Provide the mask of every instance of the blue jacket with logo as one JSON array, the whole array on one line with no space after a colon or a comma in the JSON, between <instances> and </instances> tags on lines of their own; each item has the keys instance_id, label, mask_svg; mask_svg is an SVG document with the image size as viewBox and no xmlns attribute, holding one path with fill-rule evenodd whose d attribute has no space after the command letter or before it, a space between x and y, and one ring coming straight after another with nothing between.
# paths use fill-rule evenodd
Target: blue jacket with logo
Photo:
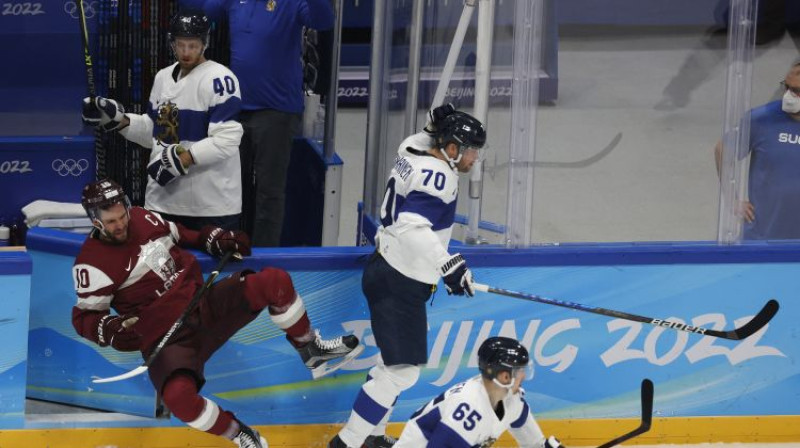
<instances>
[{"instance_id":1,"label":"blue jacket with logo","mask_svg":"<svg viewBox=\"0 0 800 448\"><path fill-rule=\"evenodd\" d=\"M279 111L299 114L303 112L302 37L303 26L321 30L330 29L334 22L334 14L330 0L181 0L183 5L195 8L202 8L210 18L217 19L227 15L230 25L231 55L231 68L240 81L242 97L242 110L274 109Z\"/></svg>"}]
</instances>

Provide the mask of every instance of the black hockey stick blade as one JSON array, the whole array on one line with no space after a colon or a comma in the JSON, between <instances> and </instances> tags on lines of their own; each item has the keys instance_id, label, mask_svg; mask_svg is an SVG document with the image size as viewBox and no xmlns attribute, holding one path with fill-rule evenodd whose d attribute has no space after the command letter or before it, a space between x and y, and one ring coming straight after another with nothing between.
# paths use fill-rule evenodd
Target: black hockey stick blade
<instances>
[{"instance_id":1,"label":"black hockey stick blade","mask_svg":"<svg viewBox=\"0 0 800 448\"><path fill-rule=\"evenodd\" d=\"M775 316L779 309L779 303L774 299L770 299L760 311L749 321L744 325L736 329L729 331L724 331L706 330L707 335L719 337L734 340L741 340L750 336L758 331L769 323L771 319Z\"/></svg>"},{"instance_id":2,"label":"black hockey stick blade","mask_svg":"<svg viewBox=\"0 0 800 448\"><path fill-rule=\"evenodd\" d=\"M545 297L492 287L484 284L473 283L473 288L477 291L488 292L500 295L577 310L631 321L645 323L678 331L682 331L731 340L740 340L748 337L762 328L772 319L779 309L779 304L776 300L772 299L767 302L757 315L744 325L733 330L722 331L693 326L678 322L670 321L666 319L658 319L625 312Z\"/></svg>"},{"instance_id":3,"label":"black hockey stick blade","mask_svg":"<svg viewBox=\"0 0 800 448\"><path fill-rule=\"evenodd\" d=\"M654 392L654 386L652 381L648 379L644 379L641 384L641 400L642 410L640 426L632 431L620 436L597 447L598 448L609 448L631 439L649 431L652 421L653 398Z\"/></svg>"},{"instance_id":4,"label":"black hockey stick blade","mask_svg":"<svg viewBox=\"0 0 800 448\"><path fill-rule=\"evenodd\" d=\"M234 256L235 252L229 251L222 256L215 269L208 277L204 283L197 291L183 312L161 339L158 344L148 357L144 363L132 370L116 376L104 378L96 377L91 378L93 383L106 383L119 381L134 377L146 372L163 348L182 325L186 318L199 302L201 298L210 288L213 283L230 259Z\"/></svg>"}]
</instances>

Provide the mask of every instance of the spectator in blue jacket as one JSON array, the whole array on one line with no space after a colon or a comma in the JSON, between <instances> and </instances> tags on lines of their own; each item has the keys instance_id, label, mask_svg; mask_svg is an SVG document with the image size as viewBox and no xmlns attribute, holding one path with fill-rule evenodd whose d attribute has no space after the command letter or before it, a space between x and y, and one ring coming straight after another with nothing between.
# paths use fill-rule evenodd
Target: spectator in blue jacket
<instances>
[{"instance_id":1,"label":"spectator in blue jacket","mask_svg":"<svg viewBox=\"0 0 800 448\"><path fill-rule=\"evenodd\" d=\"M230 67L239 80L242 95L242 111L239 117L244 129L240 150L242 167L244 210L251 206L246 202L255 200L254 216L251 222L243 222L243 229L251 232L253 245L264 247L279 246L284 215L285 187L293 137L299 132L304 106L302 46L303 27L320 30L331 29L334 23L334 13L330 0L181 0L184 6L201 7L212 20L228 16L230 27L231 53Z\"/></svg>"}]
</instances>

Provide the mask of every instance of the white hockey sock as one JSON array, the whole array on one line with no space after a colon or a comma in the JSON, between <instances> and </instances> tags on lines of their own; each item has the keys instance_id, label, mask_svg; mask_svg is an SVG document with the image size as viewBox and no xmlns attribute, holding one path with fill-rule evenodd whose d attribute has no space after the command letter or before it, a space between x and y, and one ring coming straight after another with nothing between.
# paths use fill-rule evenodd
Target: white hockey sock
<instances>
[{"instance_id":1,"label":"white hockey sock","mask_svg":"<svg viewBox=\"0 0 800 448\"><path fill-rule=\"evenodd\" d=\"M361 388L354 404L348 422L339 434L341 439L350 447L360 447L366 438L381 421L388 415L398 396L392 392L394 388L379 384L375 379L370 379Z\"/></svg>"},{"instance_id":2,"label":"white hockey sock","mask_svg":"<svg viewBox=\"0 0 800 448\"><path fill-rule=\"evenodd\" d=\"M355 401L349 420L339 434L343 442L352 447L360 447L364 441L376 428L382 425L384 434L386 423L400 393L413 385L419 376L419 366L405 365L387 367L380 364L370 370L370 375L367 382L363 385Z\"/></svg>"},{"instance_id":3,"label":"white hockey sock","mask_svg":"<svg viewBox=\"0 0 800 448\"><path fill-rule=\"evenodd\" d=\"M378 425L374 427L370 434L370 435L375 436L381 436L386 434L386 430L389 419L393 411L393 405L385 415L381 421Z\"/></svg>"}]
</instances>

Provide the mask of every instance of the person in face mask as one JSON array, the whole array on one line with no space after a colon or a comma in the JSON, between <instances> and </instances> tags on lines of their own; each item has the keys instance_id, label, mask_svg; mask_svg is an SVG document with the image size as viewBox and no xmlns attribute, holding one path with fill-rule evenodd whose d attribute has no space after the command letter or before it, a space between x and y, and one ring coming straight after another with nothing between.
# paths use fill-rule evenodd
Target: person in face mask
<instances>
[{"instance_id":1,"label":"person in face mask","mask_svg":"<svg viewBox=\"0 0 800 448\"><path fill-rule=\"evenodd\" d=\"M796 61L792 66L781 83L784 93L782 98L750 110L750 142L738 156L742 159L749 155L750 161L748 180L748 199L741 203L739 211L744 221L743 236L745 240L800 239L800 153L800 61ZM716 166L719 175L722 159L723 145L720 140L715 147Z\"/></svg>"}]
</instances>

